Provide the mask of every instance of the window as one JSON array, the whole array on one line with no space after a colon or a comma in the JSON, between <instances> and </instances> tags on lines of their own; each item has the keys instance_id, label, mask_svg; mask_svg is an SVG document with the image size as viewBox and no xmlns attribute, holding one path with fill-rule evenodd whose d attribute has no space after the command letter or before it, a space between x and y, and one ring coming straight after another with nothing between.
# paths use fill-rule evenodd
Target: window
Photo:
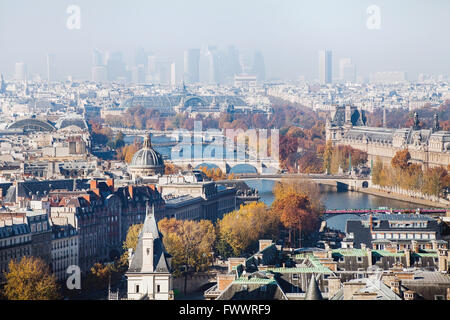
<instances>
[{"instance_id":1,"label":"window","mask_svg":"<svg viewBox=\"0 0 450 320\"><path fill-rule=\"evenodd\" d=\"M157 285L157 289L156 292L158 293L162 292L161 291L160 285Z\"/></svg>"},{"instance_id":2,"label":"window","mask_svg":"<svg viewBox=\"0 0 450 320\"><path fill-rule=\"evenodd\" d=\"M358 263L362 263L363 262L363 258L361 257L357 257L357 261Z\"/></svg>"},{"instance_id":3,"label":"window","mask_svg":"<svg viewBox=\"0 0 450 320\"><path fill-rule=\"evenodd\" d=\"M135 292L136 290L136 293L139 293L139 285L136 285L135 289L136 288Z\"/></svg>"},{"instance_id":4,"label":"window","mask_svg":"<svg viewBox=\"0 0 450 320\"><path fill-rule=\"evenodd\" d=\"M435 300L445 300L443 295L435 295Z\"/></svg>"}]
</instances>

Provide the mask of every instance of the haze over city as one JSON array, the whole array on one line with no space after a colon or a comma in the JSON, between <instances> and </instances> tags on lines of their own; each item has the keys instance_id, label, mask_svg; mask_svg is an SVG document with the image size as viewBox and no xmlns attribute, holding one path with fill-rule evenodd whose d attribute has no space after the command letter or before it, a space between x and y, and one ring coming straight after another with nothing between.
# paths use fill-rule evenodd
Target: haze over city
<instances>
[{"instance_id":1,"label":"haze over city","mask_svg":"<svg viewBox=\"0 0 450 320\"><path fill-rule=\"evenodd\" d=\"M366 78L371 73L379 71L405 71L410 79L416 79L418 74L449 75L450 42L444 38L450 29L450 2L445 0L425 1L420 0L408 1L302 1L294 0L276 1L232 0L224 2L195 0L191 1L172 0L168 1L55 1L44 0L39 2L2 0L0 6L0 70L8 78L14 78L14 63L21 61L27 64L30 76L36 74L45 75L47 53L55 54L57 72L63 77L71 76L75 79L90 79L93 50L121 51L128 66L133 66L136 47L141 47L148 51L168 58L175 62L180 71L183 67L183 51L189 48L200 48L205 45L216 45L223 48L233 45L241 52L260 50L264 56L267 80L277 79L288 80L304 76L309 80L317 79L318 51L322 49L333 50L333 73L337 74L339 58L350 58L355 65L357 75ZM72 5L80 6L81 29L68 29L66 23L70 14L65 10ZM366 10L372 5L379 6L380 27L373 29L368 28L367 21L370 16Z\"/></svg>"},{"instance_id":2,"label":"haze over city","mask_svg":"<svg viewBox=\"0 0 450 320\"><path fill-rule=\"evenodd\" d=\"M128 318L162 312L167 319L220 319L256 315L260 319L282 319L282 315L304 313L309 300L450 300L450 9L450 0L208 0L95 0L0 0L0 306L13 300L111 300L107 308L78 308L86 317L86 310L111 311L117 317L113 300L170 300L168 304L152 304L140 313L136 304L127 306ZM332 308L319 308L314 304L312 313L332 320L342 315L337 304ZM342 311L363 319L368 313L342 303ZM387 308L376 308L378 317L395 317ZM405 311L415 312L413 303L397 309L406 320ZM35 305L22 311L36 312Z\"/></svg>"}]
</instances>

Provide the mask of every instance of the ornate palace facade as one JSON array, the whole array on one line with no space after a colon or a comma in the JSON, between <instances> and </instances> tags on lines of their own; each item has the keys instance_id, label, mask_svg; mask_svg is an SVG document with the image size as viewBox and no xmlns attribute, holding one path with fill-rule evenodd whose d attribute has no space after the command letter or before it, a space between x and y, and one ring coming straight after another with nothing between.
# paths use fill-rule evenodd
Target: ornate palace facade
<instances>
[{"instance_id":1,"label":"ornate palace facade","mask_svg":"<svg viewBox=\"0 0 450 320\"><path fill-rule=\"evenodd\" d=\"M416 163L421 163L424 167L447 166L450 162L450 132L440 130L437 114L434 118L433 128L428 129L421 129L419 126L419 118L417 113L414 114L414 125L410 128L397 129L373 127L366 127L366 118L363 110L349 105L335 107L326 123L326 135L327 140L331 140L334 146L339 145L349 145L357 149L368 152L368 162L375 162L377 157L388 164L397 151L407 148L411 155L411 160Z\"/></svg>"}]
</instances>

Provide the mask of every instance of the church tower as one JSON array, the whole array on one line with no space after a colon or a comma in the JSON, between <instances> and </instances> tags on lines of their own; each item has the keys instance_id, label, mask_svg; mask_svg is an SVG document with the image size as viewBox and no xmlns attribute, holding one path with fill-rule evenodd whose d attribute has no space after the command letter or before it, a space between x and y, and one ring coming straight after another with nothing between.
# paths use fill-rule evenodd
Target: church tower
<instances>
[{"instance_id":1,"label":"church tower","mask_svg":"<svg viewBox=\"0 0 450 320\"><path fill-rule=\"evenodd\" d=\"M173 299L172 280L170 262L170 256L165 250L162 240L162 236L159 231L154 213L154 205L151 210L147 204L146 216L144 224L138 238L137 246L135 252L129 250L129 267L126 274L127 280L127 287L128 299L133 300L169 300Z\"/></svg>"}]
</instances>

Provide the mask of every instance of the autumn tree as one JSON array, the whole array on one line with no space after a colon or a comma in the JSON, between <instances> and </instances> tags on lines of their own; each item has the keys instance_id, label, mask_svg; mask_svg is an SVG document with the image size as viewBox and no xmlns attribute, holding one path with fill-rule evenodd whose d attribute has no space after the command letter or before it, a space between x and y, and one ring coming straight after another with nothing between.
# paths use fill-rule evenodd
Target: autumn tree
<instances>
[{"instance_id":1,"label":"autumn tree","mask_svg":"<svg viewBox=\"0 0 450 320\"><path fill-rule=\"evenodd\" d=\"M135 251L137 246L138 240L138 238L143 226L142 222L141 224L135 224L130 226L127 232L126 238L122 246L124 252L120 258L119 265L119 269L123 269L128 267L128 250L132 248L134 252Z\"/></svg>"},{"instance_id":2,"label":"autumn tree","mask_svg":"<svg viewBox=\"0 0 450 320\"><path fill-rule=\"evenodd\" d=\"M391 164L393 168L398 168L402 170L404 170L408 167L411 156L408 150L406 149L398 151L397 151L391 161Z\"/></svg>"},{"instance_id":3,"label":"autumn tree","mask_svg":"<svg viewBox=\"0 0 450 320\"><path fill-rule=\"evenodd\" d=\"M18 262L11 260L9 264L9 272L5 272L6 282L4 289L4 295L9 300L52 300L59 299L59 287L56 282L56 277L50 272L49 268L42 259L33 257L22 257L22 259Z\"/></svg>"},{"instance_id":4,"label":"autumn tree","mask_svg":"<svg viewBox=\"0 0 450 320\"><path fill-rule=\"evenodd\" d=\"M205 270L211 264L213 248L216 237L214 227L209 220L194 221L190 220L181 220L164 218L158 222L158 227L163 236L163 243L168 253L172 255L172 265L176 274L180 275L182 267L186 266L192 268L196 271Z\"/></svg>"},{"instance_id":5,"label":"autumn tree","mask_svg":"<svg viewBox=\"0 0 450 320\"><path fill-rule=\"evenodd\" d=\"M383 164L382 160L378 157L377 157L374 165L373 166L371 174L372 176L372 182L376 185L381 185L383 180L382 178L383 170Z\"/></svg>"},{"instance_id":6,"label":"autumn tree","mask_svg":"<svg viewBox=\"0 0 450 320\"><path fill-rule=\"evenodd\" d=\"M308 234L316 230L319 224L320 219L320 204L313 204L307 194L300 189L295 187L295 183L290 184L284 183L279 183L274 189L275 199L271 206L272 212L280 217L280 220L284 227L289 230L289 241L291 245L296 244L296 232L300 233L300 239L302 238L302 234Z\"/></svg>"},{"instance_id":7,"label":"autumn tree","mask_svg":"<svg viewBox=\"0 0 450 320\"><path fill-rule=\"evenodd\" d=\"M176 174L180 172L181 172L182 168L181 167L169 162L165 162L165 175L171 175Z\"/></svg>"},{"instance_id":8,"label":"autumn tree","mask_svg":"<svg viewBox=\"0 0 450 320\"><path fill-rule=\"evenodd\" d=\"M430 195L436 196L440 196L445 188L450 188L450 177L447 171L444 167L433 167L435 168L430 168L426 170L424 174L424 178L423 193Z\"/></svg>"},{"instance_id":9,"label":"autumn tree","mask_svg":"<svg viewBox=\"0 0 450 320\"><path fill-rule=\"evenodd\" d=\"M253 250L257 245L259 239L266 238L276 239L278 236L280 222L278 216L271 213L266 204L259 202L253 202L247 205L242 205L239 209L227 214L217 223L219 252L222 256L226 256L230 254L230 248L234 255L238 256L245 252Z\"/></svg>"}]
</instances>

